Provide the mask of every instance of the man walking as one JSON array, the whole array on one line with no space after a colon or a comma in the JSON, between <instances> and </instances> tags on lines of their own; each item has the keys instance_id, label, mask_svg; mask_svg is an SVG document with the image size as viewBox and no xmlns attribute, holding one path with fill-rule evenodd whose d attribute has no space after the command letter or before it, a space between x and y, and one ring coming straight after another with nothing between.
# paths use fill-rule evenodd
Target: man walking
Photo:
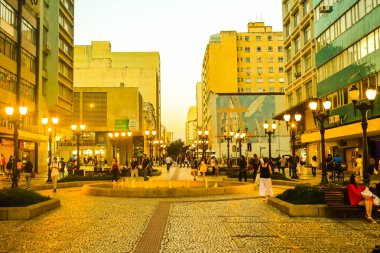
<instances>
[{"instance_id":1,"label":"man walking","mask_svg":"<svg viewBox=\"0 0 380 253\"><path fill-rule=\"evenodd\" d=\"M143 171L144 181L148 181L148 168L150 164L149 159L148 159L146 154L144 154L144 157L142 163L142 167Z\"/></svg>"},{"instance_id":2,"label":"man walking","mask_svg":"<svg viewBox=\"0 0 380 253\"><path fill-rule=\"evenodd\" d=\"M240 161L239 159L239 182L243 181L242 180L242 176L244 175L244 181L247 182L247 163L245 158L242 154Z\"/></svg>"},{"instance_id":3,"label":"man walking","mask_svg":"<svg viewBox=\"0 0 380 253\"><path fill-rule=\"evenodd\" d=\"M171 166L172 160L170 156L167 156L165 160L165 162L167 166L167 171L168 173Z\"/></svg>"}]
</instances>

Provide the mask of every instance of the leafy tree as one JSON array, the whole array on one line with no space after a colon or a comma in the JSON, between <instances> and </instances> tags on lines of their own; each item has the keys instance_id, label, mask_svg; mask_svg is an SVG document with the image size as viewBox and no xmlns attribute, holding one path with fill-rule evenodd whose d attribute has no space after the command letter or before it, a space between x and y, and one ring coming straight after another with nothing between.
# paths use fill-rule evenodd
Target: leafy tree
<instances>
[{"instance_id":1,"label":"leafy tree","mask_svg":"<svg viewBox=\"0 0 380 253\"><path fill-rule=\"evenodd\" d=\"M170 156L177 157L181 154L183 153L184 143L185 142L180 139L177 140L171 143L170 144L167 149L168 155Z\"/></svg>"}]
</instances>

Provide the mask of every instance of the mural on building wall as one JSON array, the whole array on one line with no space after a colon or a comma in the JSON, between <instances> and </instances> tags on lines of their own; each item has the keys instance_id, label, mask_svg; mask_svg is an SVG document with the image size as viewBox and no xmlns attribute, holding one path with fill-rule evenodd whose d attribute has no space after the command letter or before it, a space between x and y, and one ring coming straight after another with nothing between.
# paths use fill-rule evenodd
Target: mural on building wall
<instances>
[{"instance_id":1,"label":"mural on building wall","mask_svg":"<svg viewBox=\"0 0 380 253\"><path fill-rule=\"evenodd\" d=\"M275 95L219 95L216 100L217 125L218 132L217 136L223 136L223 131L232 131L237 132L238 130L243 131L247 128L248 129L247 136L250 136L249 142L258 142L264 135L263 124L265 120L270 120L275 112Z\"/></svg>"}]
</instances>

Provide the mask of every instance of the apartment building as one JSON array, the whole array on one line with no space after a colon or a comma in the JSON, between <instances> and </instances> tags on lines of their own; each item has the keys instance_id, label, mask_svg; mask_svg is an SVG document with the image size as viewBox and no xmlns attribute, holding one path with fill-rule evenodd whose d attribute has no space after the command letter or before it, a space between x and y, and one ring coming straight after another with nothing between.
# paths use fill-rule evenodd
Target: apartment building
<instances>
[{"instance_id":1,"label":"apartment building","mask_svg":"<svg viewBox=\"0 0 380 253\"><path fill-rule=\"evenodd\" d=\"M186 145L190 145L193 144L194 141L197 140L197 107L195 106L191 106L189 109L187 116L186 127Z\"/></svg>"}]
</instances>

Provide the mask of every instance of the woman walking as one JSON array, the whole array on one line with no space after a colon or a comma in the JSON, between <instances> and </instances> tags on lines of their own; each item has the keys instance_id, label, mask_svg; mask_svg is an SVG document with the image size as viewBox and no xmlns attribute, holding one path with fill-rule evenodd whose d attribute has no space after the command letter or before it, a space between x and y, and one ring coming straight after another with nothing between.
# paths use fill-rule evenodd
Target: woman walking
<instances>
[{"instance_id":1,"label":"woman walking","mask_svg":"<svg viewBox=\"0 0 380 253\"><path fill-rule=\"evenodd\" d=\"M51 164L51 177L53 185L53 192L56 193L57 188L57 184L59 173L59 168L60 166L57 160L57 157L54 157L53 162Z\"/></svg>"},{"instance_id":2,"label":"woman walking","mask_svg":"<svg viewBox=\"0 0 380 253\"><path fill-rule=\"evenodd\" d=\"M311 165L312 173L313 177L316 177L316 169L318 166L317 157L314 155L312 158Z\"/></svg>"},{"instance_id":3,"label":"woman walking","mask_svg":"<svg viewBox=\"0 0 380 253\"><path fill-rule=\"evenodd\" d=\"M118 178L120 173L120 169L116 158L113 158L111 167L112 177L113 175L112 180L116 182L118 181Z\"/></svg>"},{"instance_id":4,"label":"woman walking","mask_svg":"<svg viewBox=\"0 0 380 253\"><path fill-rule=\"evenodd\" d=\"M271 180L272 169L270 165L267 157L264 157L263 162L260 166L259 169L260 177L259 196L263 197L266 202L269 197L273 197L272 181Z\"/></svg>"},{"instance_id":5,"label":"woman walking","mask_svg":"<svg viewBox=\"0 0 380 253\"><path fill-rule=\"evenodd\" d=\"M207 170L208 166L205 158L204 158L201 163L200 167L200 171L202 174L204 180Z\"/></svg>"}]
</instances>

